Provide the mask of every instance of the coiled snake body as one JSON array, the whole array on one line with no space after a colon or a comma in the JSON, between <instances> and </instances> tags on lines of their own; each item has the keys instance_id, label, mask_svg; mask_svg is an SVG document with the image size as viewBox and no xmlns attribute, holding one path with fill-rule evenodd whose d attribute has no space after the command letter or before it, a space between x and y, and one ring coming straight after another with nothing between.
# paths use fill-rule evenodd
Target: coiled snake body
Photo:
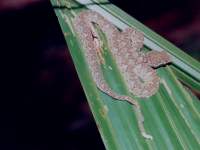
<instances>
[{"instance_id":1,"label":"coiled snake body","mask_svg":"<svg viewBox=\"0 0 200 150\"><path fill-rule=\"evenodd\" d=\"M89 10L80 13L73 21L74 27L83 45L85 55L93 78L98 88L105 93L110 96L114 98L119 100L123 100L127 101L135 106L138 116L138 120L139 128L141 132L144 137L152 139L152 137L145 132L143 125L143 117L141 112L139 103L131 97L125 95L121 95L113 91L106 82L103 76L100 65L101 61L100 52L101 54L101 44L100 39L96 31L95 33L94 24L97 24L106 36L109 48L123 77L130 92L136 96L141 97L148 97L153 95L158 90L159 84L159 78L156 74L156 70L151 67L157 67L163 64L170 62L170 59L168 54L164 52L151 51L146 53L140 51L143 45L144 37L142 33L137 31L133 28L128 28L121 32L112 24L108 21L102 16L96 12Z\"/></svg>"}]
</instances>

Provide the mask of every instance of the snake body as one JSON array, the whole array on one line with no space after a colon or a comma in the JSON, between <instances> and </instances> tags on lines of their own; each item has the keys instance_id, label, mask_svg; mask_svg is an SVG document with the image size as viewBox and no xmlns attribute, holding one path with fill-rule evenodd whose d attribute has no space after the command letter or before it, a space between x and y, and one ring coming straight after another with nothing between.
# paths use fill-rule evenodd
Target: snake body
<instances>
[{"instance_id":1,"label":"snake body","mask_svg":"<svg viewBox=\"0 0 200 150\"><path fill-rule=\"evenodd\" d=\"M74 27L80 39L83 46L86 59L93 78L98 88L105 93L110 96L114 98L119 100L123 100L127 101L135 106L137 111L139 111L140 117L138 123L143 136L146 138L152 138L150 135L146 134L143 125L143 119L138 102L129 96L119 94L113 91L106 82L103 76L101 69L99 57L98 53L99 53L101 45L98 34L94 31L94 24L97 24L106 36L109 48L123 77L130 92L136 96L141 97L148 97L154 94L158 90L159 84L159 78L156 74L156 70L151 67L155 67L170 62L169 56L164 52L159 52L153 51L146 54L140 51L143 45L144 35L140 32L139 32L133 28L128 28L121 32L111 23L98 13L90 10L79 13L75 18L73 22L74 23Z\"/></svg>"}]
</instances>

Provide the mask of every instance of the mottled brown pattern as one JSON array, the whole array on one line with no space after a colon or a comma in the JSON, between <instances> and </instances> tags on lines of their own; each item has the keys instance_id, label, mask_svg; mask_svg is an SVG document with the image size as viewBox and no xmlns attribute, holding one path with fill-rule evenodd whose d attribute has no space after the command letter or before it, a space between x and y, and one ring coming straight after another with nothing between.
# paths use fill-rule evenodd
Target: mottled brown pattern
<instances>
[{"instance_id":1,"label":"mottled brown pattern","mask_svg":"<svg viewBox=\"0 0 200 150\"><path fill-rule=\"evenodd\" d=\"M93 78L98 88L105 93L114 98L119 100L123 100L127 101L132 104L135 105L137 113L139 127L142 134L145 138L153 139L152 137L145 132L143 125L143 117L140 108L140 106L137 101L130 97L125 95L120 95L112 90L109 86L104 79L101 69L100 64L104 60L100 54L101 48L101 42L97 34L94 29L93 23L97 24L105 34L108 42L109 48L116 62L118 67L124 78L130 92L136 96L141 97L148 97L154 94L158 90L159 84L159 78L156 74L156 70L152 68L170 62L169 56L164 52L159 52L153 51L146 53L140 51L143 45L144 37L142 33L137 31L132 28L128 28L121 32L112 24L99 14L96 12L90 10L81 12L74 20L74 26L80 38L83 45L86 58Z\"/></svg>"}]
</instances>

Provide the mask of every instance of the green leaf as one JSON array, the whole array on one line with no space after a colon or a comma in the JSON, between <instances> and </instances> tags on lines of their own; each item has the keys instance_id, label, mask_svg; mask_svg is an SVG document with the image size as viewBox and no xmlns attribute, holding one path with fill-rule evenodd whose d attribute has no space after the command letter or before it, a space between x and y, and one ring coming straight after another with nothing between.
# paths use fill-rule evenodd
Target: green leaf
<instances>
[{"instance_id":1,"label":"green leaf","mask_svg":"<svg viewBox=\"0 0 200 150\"><path fill-rule=\"evenodd\" d=\"M61 27L76 69L98 128L106 148L110 150L135 150L178 149L193 150L200 149L200 103L196 97L187 89L181 84L179 80L198 91L200 86L200 64L195 60L167 41L121 10L107 1L76 0L51 0L52 5L58 18ZM129 26L137 29L143 32L145 36L144 49L166 50L171 55L173 60L172 65L157 69L158 75L160 76L161 80L159 91L153 96L145 99L139 98L135 98L140 103L145 120L144 124L146 131L153 136L153 140L147 140L142 137L138 127L136 115L132 106L126 102L116 100L98 90L90 74L79 38L73 28L72 20L79 12L87 9L91 9L96 11L108 18L108 20L117 26L118 28L123 29ZM128 94L127 86L125 85L117 67L110 54L103 34L101 35L102 39L104 42L104 58L106 63L102 67L103 72L106 80L113 90L121 94Z\"/></svg>"}]
</instances>

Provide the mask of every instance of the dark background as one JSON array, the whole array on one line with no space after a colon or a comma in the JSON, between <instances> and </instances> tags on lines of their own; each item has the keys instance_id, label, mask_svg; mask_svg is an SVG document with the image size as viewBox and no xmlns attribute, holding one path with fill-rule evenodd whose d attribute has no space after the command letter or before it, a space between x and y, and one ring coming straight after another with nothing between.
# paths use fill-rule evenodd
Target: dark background
<instances>
[{"instance_id":1,"label":"dark background","mask_svg":"<svg viewBox=\"0 0 200 150\"><path fill-rule=\"evenodd\" d=\"M87 102L81 87L70 56L67 49L63 36L56 17L48 0L0 0L0 29L1 71L0 136L0 150L13 150L17 149L24 150L47 150L51 149L58 150L76 150L91 149L102 150L104 147L88 107ZM137 1L125 0L112 0L113 3L117 5L142 22L183 49L188 53L198 59L200 58L198 50L200 47L200 3L198 0L164 0L160 1L156 0L141 0Z\"/></svg>"}]
</instances>

